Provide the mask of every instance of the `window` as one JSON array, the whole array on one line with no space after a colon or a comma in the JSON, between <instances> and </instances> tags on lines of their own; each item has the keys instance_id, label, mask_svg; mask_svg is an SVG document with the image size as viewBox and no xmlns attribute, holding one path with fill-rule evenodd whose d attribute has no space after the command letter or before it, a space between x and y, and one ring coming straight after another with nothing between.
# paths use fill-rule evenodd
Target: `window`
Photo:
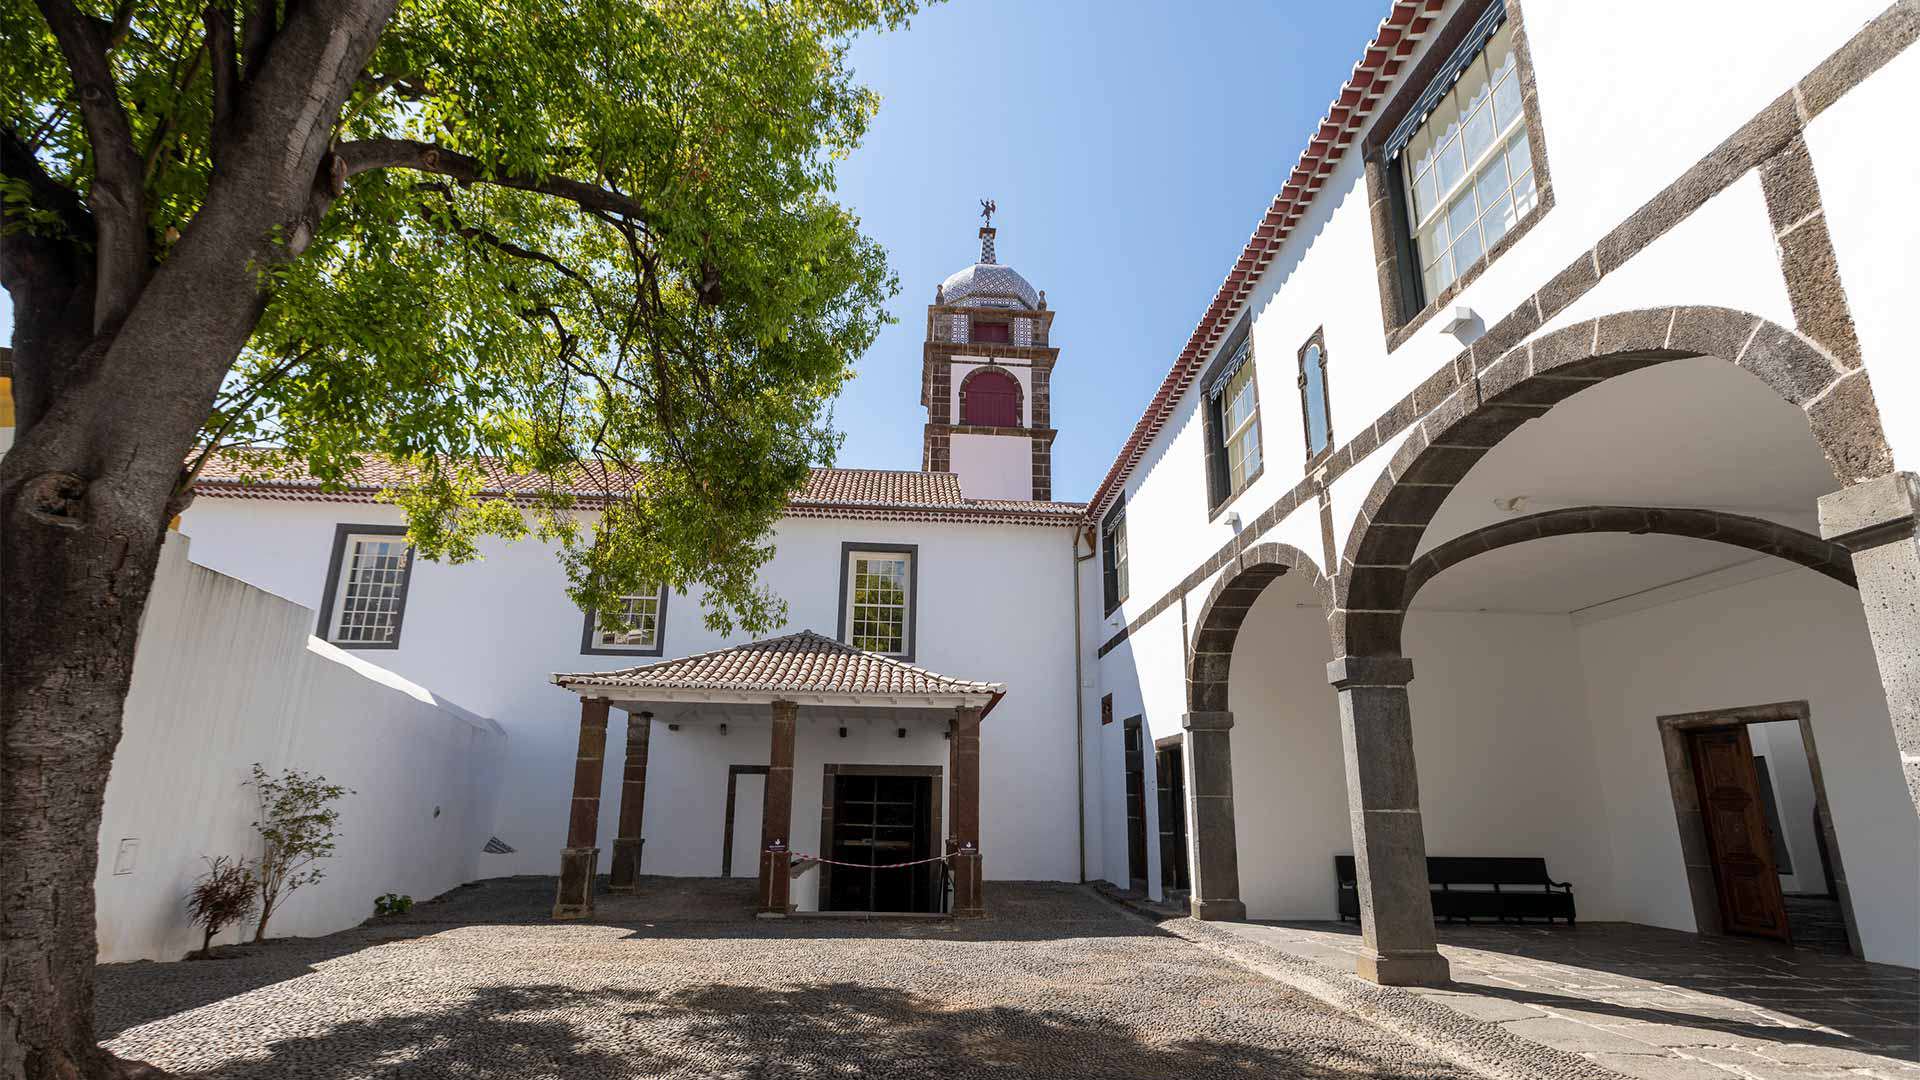
<instances>
[{"instance_id":1,"label":"window","mask_svg":"<svg viewBox=\"0 0 1920 1080\"><path fill-rule=\"evenodd\" d=\"M865 545L848 543L842 548L840 639L854 647L902 659L913 660L915 631L916 548L912 546Z\"/></svg>"},{"instance_id":2,"label":"window","mask_svg":"<svg viewBox=\"0 0 1920 1080\"><path fill-rule=\"evenodd\" d=\"M1307 453L1307 464L1309 468L1318 463L1332 447L1330 424L1330 396L1327 378L1327 360L1323 329L1316 331L1299 352L1299 385L1302 397L1302 411Z\"/></svg>"},{"instance_id":3,"label":"window","mask_svg":"<svg viewBox=\"0 0 1920 1080\"><path fill-rule=\"evenodd\" d=\"M998 343L1005 344L1011 342L1011 328L1008 322L990 322L976 321L971 324L970 341L976 343Z\"/></svg>"},{"instance_id":4,"label":"window","mask_svg":"<svg viewBox=\"0 0 1920 1080\"><path fill-rule=\"evenodd\" d=\"M1129 592L1127 540L1124 504L1111 510L1102 526L1102 556L1104 613L1111 614L1127 597Z\"/></svg>"},{"instance_id":5,"label":"window","mask_svg":"<svg viewBox=\"0 0 1920 1080\"><path fill-rule=\"evenodd\" d=\"M404 526L340 525L336 530L318 628L323 638L341 647L370 649L397 648L412 564L412 550L406 543Z\"/></svg>"},{"instance_id":6,"label":"window","mask_svg":"<svg viewBox=\"0 0 1920 1080\"><path fill-rule=\"evenodd\" d=\"M1396 131L1388 148L1389 155L1398 154L1397 166L1422 296L1429 301L1458 279L1537 205L1537 188L1522 99L1522 84L1511 22L1505 19L1504 4L1496 3L1485 12Z\"/></svg>"},{"instance_id":7,"label":"window","mask_svg":"<svg viewBox=\"0 0 1920 1080\"><path fill-rule=\"evenodd\" d=\"M1206 380L1207 392L1202 406L1207 450L1210 508L1216 510L1252 483L1262 472L1263 458L1257 385L1248 328L1244 323L1221 353L1223 358Z\"/></svg>"},{"instance_id":8,"label":"window","mask_svg":"<svg viewBox=\"0 0 1920 1080\"><path fill-rule=\"evenodd\" d=\"M961 391L961 423L968 425L1003 427L1020 427L1020 388L1014 378L1005 372L989 369L977 369L965 378Z\"/></svg>"},{"instance_id":9,"label":"window","mask_svg":"<svg viewBox=\"0 0 1920 1080\"><path fill-rule=\"evenodd\" d=\"M620 608L611 615L618 628L610 629L603 625L597 611L588 611L582 641L582 652L586 654L616 654L650 656L663 656L664 624L668 593L663 586L635 594L620 597Z\"/></svg>"}]
</instances>

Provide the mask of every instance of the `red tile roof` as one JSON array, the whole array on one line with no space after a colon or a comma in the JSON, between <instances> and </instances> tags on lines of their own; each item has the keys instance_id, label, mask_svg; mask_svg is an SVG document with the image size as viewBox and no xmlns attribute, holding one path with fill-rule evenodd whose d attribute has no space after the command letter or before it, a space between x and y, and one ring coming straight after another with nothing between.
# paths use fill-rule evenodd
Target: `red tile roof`
<instances>
[{"instance_id":1,"label":"red tile roof","mask_svg":"<svg viewBox=\"0 0 1920 1080\"><path fill-rule=\"evenodd\" d=\"M864 651L808 630L718 650L614 671L552 675L553 683L592 696L595 688L614 692L604 696L629 696L642 700L647 692L700 692L765 695L769 701L784 694L878 697L997 697L1005 693L1005 684L963 679L938 674L896 659Z\"/></svg>"},{"instance_id":2,"label":"red tile roof","mask_svg":"<svg viewBox=\"0 0 1920 1080\"><path fill-rule=\"evenodd\" d=\"M788 516L992 524L1075 525L1084 518L1085 506L1079 503L1017 500L979 500L964 498L956 474L862 469L815 468L805 486L790 499ZM240 450L218 454L203 471L195 488L202 497L376 503L383 488L405 485L414 479L414 470L385 459L371 459L343 485L328 491L319 479L296 467L278 466L263 452ZM601 499L625 497L639 480L633 473L595 468L557 486L589 507ZM500 498L530 499L544 492L552 481L540 475L514 472L497 463L481 461L487 480L482 495Z\"/></svg>"},{"instance_id":3,"label":"red tile roof","mask_svg":"<svg viewBox=\"0 0 1920 1080\"><path fill-rule=\"evenodd\" d=\"M1298 162L1274 198L1148 406L1130 434L1088 506L1089 517L1097 518L1108 506L1163 427L1206 360L1232 324L1268 264L1274 258L1350 144L1366 124L1394 78L1431 29L1446 0L1393 0L1389 11L1305 147Z\"/></svg>"}]
</instances>

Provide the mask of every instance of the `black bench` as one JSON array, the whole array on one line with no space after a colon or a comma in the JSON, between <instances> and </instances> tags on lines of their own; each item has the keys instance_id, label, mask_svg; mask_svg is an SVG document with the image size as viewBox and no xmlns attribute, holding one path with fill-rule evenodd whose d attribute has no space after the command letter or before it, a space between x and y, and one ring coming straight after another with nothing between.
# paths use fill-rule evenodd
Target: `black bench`
<instances>
[{"instance_id":1,"label":"black bench","mask_svg":"<svg viewBox=\"0 0 1920 1080\"><path fill-rule=\"evenodd\" d=\"M1432 904L1436 920L1491 918L1499 921L1544 919L1549 922L1564 918L1571 926L1576 919L1571 883L1553 880L1547 872L1544 858L1520 857L1457 857L1431 856L1426 859ZM1335 855L1339 918L1359 920L1359 906L1355 860L1352 855Z\"/></svg>"}]
</instances>

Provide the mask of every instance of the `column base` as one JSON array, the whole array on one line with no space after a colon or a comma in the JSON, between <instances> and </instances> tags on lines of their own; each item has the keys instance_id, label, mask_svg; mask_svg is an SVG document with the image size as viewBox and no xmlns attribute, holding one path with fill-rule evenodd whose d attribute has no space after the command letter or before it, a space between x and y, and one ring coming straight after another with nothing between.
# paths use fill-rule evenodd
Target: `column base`
<instances>
[{"instance_id":1,"label":"column base","mask_svg":"<svg viewBox=\"0 0 1920 1080\"><path fill-rule=\"evenodd\" d=\"M775 846L762 851L759 884L759 904L757 913L763 917L772 916L783 917L793 910L790 898L791 870L791 855L788 849L776 842Z\"/></svg>"},{"instance_id":2,"label":"column base","mask_svg":"<svg viewBox=\"0 0 1920 1080\"><path fill-rule=\"evenodd\" d=\"M1244 903L1236 899L1218 899L1208 900L1190 896L1189 904L1191 917L1203 921L1245 921L1247 916Z\"/></svg>"},{"instance_id":3,"label":"column base","mask_svg":"<svg viewBox=\"0 0 1920 1080\"><path fill-rule=\"evenodd\" d=\"M613 843L612 860L609 870L609 893L634 893L639 873L644 839L635 838L617 838Z\"/></svg>"},{"instance_id":4,"label":"column base","mask_svg":"<svg viewBox=\"0 0 1920 1080\"><path fill-rule=\"evenodd\" d=\"M1444 986L1451 982L1449 962L1436 952L1401 954L1364 954L1357 958L1356 972L1361 978L1379 985L1394 986Z\"/></svg>"},{"instance_id":5,"label":"column base","mask_svg":"<svg viewBox=\"0 0 1920 1080\"><path fill-rule=\"evenodd\" d=\"M556 902L552 914L554 919L576 919L590 917L594 910L594 889L597 872L598 848L563 848Z\"/></svg>"},{"instance_id":6,"label":"column base","mask_svg":"<svg viewBox=\"0 0 1920 1080\"><path fill-rule=\"evenodd\" d=\"M970 851L955 851L950 857L950 864L954 878L954 898L952 914L954 918L981 918L985 916L982 892L982 861L978 848Z\"/></svg>"}]
</instances>

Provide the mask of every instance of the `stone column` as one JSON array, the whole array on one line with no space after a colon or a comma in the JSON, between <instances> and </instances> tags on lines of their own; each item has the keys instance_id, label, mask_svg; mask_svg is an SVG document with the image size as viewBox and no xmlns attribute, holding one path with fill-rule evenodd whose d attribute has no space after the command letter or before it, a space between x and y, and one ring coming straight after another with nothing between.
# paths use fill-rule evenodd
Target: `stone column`
<instances>
[{"instance_id":1,"label":"stone column","mask_svg":"<svg viewBox=\"0 0 1920 1080\"><path fill-rule=\"evenodd\" d=\"M980 848L979 728L982 709L970 706L955 707L950 726L949 801L950 834L948 842L949 863L954 882L953 916L961 918L976 918L984 915L982 891L982 856Z\"/></svg>"},{"instance_id":2,"label":"stone column","mask_svg":"<svg viewBox=\"0 0 1920 1080\"><path fill-rule=\"evenodd\" d=\"M645 787L652 712L628 712L624 770L621 792L617 835L614 842L609 892L634 893L642 860Z\"/></svg>"},{"instance_id":3,"label":"stone column","mask_svg":"<svg viewBox=\"0 0 1920 1080\"><path fill-rule=\"evenodd\" d=\"M1853 565L1906 782L1916 809L1920 812L1920 537L1916 537L1916 517L1920 515L1920 474L1899 471L1822 497L1819 501L1821 535L1852 551Z\"/></svg>"},{"instance_id":4,"label":"stone column","mask_svg":"<svg viewBox=\"0 0 1920 1080\"><path fill-rule=\"evenodd\" d=\"M771 705L771 738L769 764L764 790L759 884L760 912L762 916L783 917L790 912L791 857L791 825L794 749L798 704L788 701L773 701Z\"/></svg>"},{"instance_id":5,"label":"stone column","mask_svg":"<svg viewBox=\"0 0 1920 1080\"><path fill-rule=\"evenodd\" d=\"M1245 905L1239 896L1236 831L1233 802L1230 733L1234 715L1227 711L1185 713L1182 717L1188 804L1190 843L1192 848L1190 910L1195 919L1236 921L1246 919Z\"/></svg>"},{"instance_id":6,"label":"stone column","mask_svg":"<svg viewBox=\"0 0 1920 1080\"><path fill-rule=\"evenodd\" d=\"M580 729L566 846L563 850L557 897L553 913L553 918L585 918L593 913L598 851L596 843L606 736L610 705L605 699L582 699Z\"/></svg>"},{"instance_id":7,"label":"stone column","mask_svg":"<svg viewBox=\"0 0 1920 1080\"><path fill-rule=\"evenodd\" d=\"M1449 981L1449 964L1437 951L1419 801L1407 685L1413 677L1411 661L1401 657L1377 658L1347 656L1329 663L1329 680L1338 692L1364 951L1356 966L1359 976L1382 985L1443 985Z\"/></svg>"}]
</instances>

